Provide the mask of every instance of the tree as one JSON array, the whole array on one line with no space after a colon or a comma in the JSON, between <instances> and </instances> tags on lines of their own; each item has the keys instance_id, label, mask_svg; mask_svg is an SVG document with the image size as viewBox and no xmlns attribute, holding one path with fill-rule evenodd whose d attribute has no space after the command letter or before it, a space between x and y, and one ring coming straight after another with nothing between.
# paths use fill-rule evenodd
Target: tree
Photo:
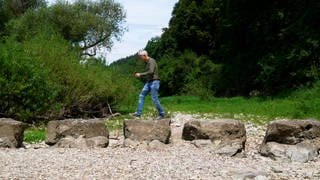
<instances>
[{"instance_id":1,"label":"tree","mask_svg":"<svg viewBox=\"0 0 320 180\"><path fill-rule=\"evenodd\" d=\"M53 15L51 20L59 29L65 38L81 48L85 55L93 56L96 55L96 50L101 47L104 47L110 50L113 44L113 37L118 41L124 31L123 24L125 15L120 4L116 3L112 0L102 0L95 2L93 1L89 2L80 0L70 5L65 2L61 2L51 7L51 13L56 16L54 18Z\"/></svg>"},{"instance_id":2,"label":"tree","mask_svg":"<svg viewBox=\"0 0 320 180\"><path fill-rule=\"evenodd\" d=\"M174 8L168 30L167 28L159 39L152 39L147 46L156 57L161 57L160 62L168 55L173 55L177 57L187 51L195 52L197 56L207 56L213 64L222 65L220 82L214 91L219 95L229 96L240 95L247 95L254 90L258 90L265 94L275 94L281 91L299 87L305 85L310 84L319 78L320 70L320 25L320 1L316 0L303 1L299 0L274 0L270 1L264 0L260 1L250 0L180 0ZM185 63L185 67L172 67L175 76L184 77L188 71L175 71L175 69L189 69ZM182 66L188 58L178 58L180 62L172 65Z\"/></svg>"},{"instance_id":3,"label":"tree","mask_svg":"<svg viewBox=\"0 0 320 180\"><path fill-rule=\"evenodd\" d=\"M81 55L85 55L94 56L99 48L103 47L109 50L111 49L114 40L119 40L125 29L123 25L125 15L120 4L116 3L112 0L88 1L79 0L71 4L65 1L61 1L49 7L44 7L37 11L29 11L18 20L11 22L9 31L15 33L18 39L22 40L26 38L31 37L39 31L45 31L45 29L53 29L58 32L75 47L81 50Z\"/></svg>"},{"instance_id":4,"label":"tree","mask_svg":"<svg viewBox=\"0 0 320 180\"><path fill-rule=\"evenodd\" d=\"M5 27L5 25L10 19L14 19L24 14L27 10L32 9L37 9L37 8L46 6L46 4L44 0L0 0L0 34L4 31Z\"/></svg>"},{"instance_id":5,"label":"tree","mask_svg":"<svg viewBox=\"0 0 320 180\"><path fill-rule=\"evenodd\" d=\"M10 16L16 17L20 16L25 13L28 9L35 9L41 7L46 6L46 2L43 0L1 0L1 6L4 11Z\"/></svg>"},{"instance_id":6,"label":"tree","mask_svg":"<svg viewBox=\"0 0 320 180\"><path fill-rule=\"evenodd\" d=\"M203 0L199 1L193 0L180 0L176 5L173 11L171 20L170 21L168 33L170 33L172 37L174 37L176 41L178 50L182 52L186 50L192 50L199 55L210 55L215 46L215 34L217 27L219 19L220 7L220 1L210 0Z\"/></svg>"},{"instance_id":7,"label":"tree","mask_svg":"<svg viewBox=\"0 0 320 180\"><path fill-rule=\"evenodd\" d=\"M316 66L319 72L319 65L314 62L319 62L319 51L320 29L316 24L319 22L320 2L316 0L304 1L295 0L291 1L281 1L277 0L271 1L262 1L246 0L244 1L228 1L224 5L226 9L222 15L223 20L219 31L217 32L219 49L217 51L221 58L220 58L225 65L225 75L228 79L229 84L227 87L234 89L233 94L237 93L246 94L254 89L258 89L266 94L275 94L281 91L298 87L314 81L314 78L308 75L312 66Z\"/></svg>"}]
</instances>

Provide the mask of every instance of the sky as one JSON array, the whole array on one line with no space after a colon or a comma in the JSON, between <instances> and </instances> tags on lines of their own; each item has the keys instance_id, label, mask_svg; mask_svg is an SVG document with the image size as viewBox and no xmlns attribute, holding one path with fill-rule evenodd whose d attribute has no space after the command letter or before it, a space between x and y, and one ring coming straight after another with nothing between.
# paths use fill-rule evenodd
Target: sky
<instances>
[{"instance_id":1,"label":"sky","mask_svg":"<svg viewBox=\"0 0 320 180\"><path fill-rule=\"evenodd\" d=\"M114 61L134 54L138 52L139 50L144 48L149 40L154 37L162 35L162 29L169 26L168 25L174 5L179 1L177 0L114 0L122 5L124 10L126 14L126 21L124 25L127 29L120 41L114 41L114 45L111 50L111 53L105 50L101 50L100 55L106 59L106 63L109 64ZM56 0L47 0L50 5L56 2ZM67 0L71 2L73 0Z\"/></svg>"},{"instance_id":2,"label":"sky","mask_svg":"<svg viewBox=\"0 0 320 180\"><path fill-rule=\"evenodd\" d=\"M128 31L124 33L119 43L116 40L112 48L111 52L107 52L103 53L103 57L105 57L108 64L114 61L134 54L139 50L144 48L149 40L154 37L162 35L162 29L168 26L172 11L175 4L178 0L119 0L115 0L115 2L119 2L123 7L126 13L126 21L125 26L127 27Z\"/></svg>"}]
</instances>

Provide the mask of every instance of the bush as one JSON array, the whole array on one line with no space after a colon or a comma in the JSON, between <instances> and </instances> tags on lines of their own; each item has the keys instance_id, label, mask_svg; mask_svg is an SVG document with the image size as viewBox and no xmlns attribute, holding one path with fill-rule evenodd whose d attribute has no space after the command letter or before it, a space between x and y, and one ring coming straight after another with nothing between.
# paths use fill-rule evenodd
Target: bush
<instances>
[{"instance_id":1,"label":"bush","mask_svg":"<svg viewBox=\"0 0 320 180\"><path fill-rule=\"evenodd\" d=\"M0 83L1 87L0 94L0 112L3 116L12 117L26 122L30 122L35 117L41 116L46 113L49 109L55 105L55 99L58 95L59 89L48 77L48 73L47 69L41 68L39 66L32 56L28 56L22 45L16 42L8 40L4 43L0 44Z\"/></svg>"},{"instance_id":2,"label":"bush","mask_svg":"<svg viewBox=\"0 0 320 180\"><path fill-rule=\"evenodd\" d=\"M82 62L80 57L81 51L73 47L58 34L42 33L25 43L25 49L29 50L31 56L35 56L36 61L42 66L49 70L50 73L49 78L61 87L58 101L62 103L62 108L56 116L69 117L102 117L117 110L119 104L125 102L133 86L131 81L126 78L107 68L103 61L95 58L88 59Z\"/></svg>"},{"instance_id":3,"label":"bush","mask_svg":"<svg viewBox=\"0 0 320 180\"><path fill-rule=\"evenodd\" d=\"M221 66L213 63L211 60L204 56L197 56L194 52L187 51L177 57L168 57L161 59L160 63L160 76L162 80L163 84L162 88L162 92L165 92L165 95L169 95L182 94L187 95L198 96L202 98L202 99L206 99L214 95L217 85L219 79L221 75Z\"/></svg>"},{"instance_id":4,"label":"bush","mask_svg":"<svg viewBox=\"0 0 320 180\"><path fill-rule=\"evenodd\" d=\"M110 69L105 64L101 64L80 63L80 56L81 51L73 47L59 35L53 32L49 33L43 31L30 39L19 43L13 40L8 40L0 45L0 83L1 87L0 94L0 115L31 123L43 119L78 117L101 117L120 109L119 105L132 103L133 97L129 92L135 91L132 80Z\"/></svg>"}]
</instances>

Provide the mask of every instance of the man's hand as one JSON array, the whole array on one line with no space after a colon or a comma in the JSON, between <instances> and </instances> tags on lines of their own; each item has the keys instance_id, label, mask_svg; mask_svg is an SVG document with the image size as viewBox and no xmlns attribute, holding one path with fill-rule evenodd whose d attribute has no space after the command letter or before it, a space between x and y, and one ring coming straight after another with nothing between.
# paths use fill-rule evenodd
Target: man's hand
<instances>
[{"instance_id":1,"label":"man's hand","mask_svg":"<svg viewBox=\"0 0 320 180\"><path fill-rule=\"evenodd\" d=\"M140 73L135 73L135 77L139 78L141 76Z\"/></svg>"}]
</instances>

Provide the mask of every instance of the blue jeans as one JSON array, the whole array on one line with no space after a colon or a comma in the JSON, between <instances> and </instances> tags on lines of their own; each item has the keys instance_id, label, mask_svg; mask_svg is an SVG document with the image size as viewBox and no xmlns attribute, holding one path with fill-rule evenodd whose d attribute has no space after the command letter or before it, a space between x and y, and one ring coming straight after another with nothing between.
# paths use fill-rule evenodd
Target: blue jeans
<instances>
[{"instance_id":1,"label":"blue jeans","mask_svg":"<svg viewBox=\"0 0 320 180\"><path fill-rule=\"evenodd\" d=\"M160 85L160 81L158 80L153 80L155 81L148 82L145 84L139 96L137 111L137 114L140 115L142 114L142 111L144 103L145 97L149 94L147 93L151 92L151 97L153 102L159 113L159 116L164 116L165 114L165 113L162 107L158 98L158 92Z\"/></svg>"}]
</instances>

